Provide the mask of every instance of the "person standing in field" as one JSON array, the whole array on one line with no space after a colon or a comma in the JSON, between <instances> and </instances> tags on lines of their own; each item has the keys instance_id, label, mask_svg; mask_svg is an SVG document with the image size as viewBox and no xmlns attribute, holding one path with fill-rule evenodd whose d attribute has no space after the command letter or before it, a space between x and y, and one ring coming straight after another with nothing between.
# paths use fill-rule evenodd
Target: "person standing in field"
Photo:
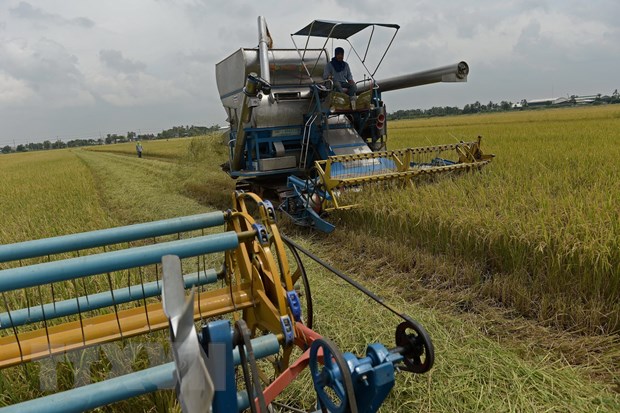
<instances>
[{"instance_id":1,"label":"person standing in field","mask_svg":"<svg viewBox=\"0 0 620 413\"><path fill-rule=\"evenodd\" d=\"M323 80L331 79L335 90L343 93L346 88L351 101L352 109L355 109L355 104L357 88L348 63L344 61L344 49L341 47L337 47L334 52L334 56L331 60L325 67L323 75Z\"/></svg>"},{"instance_id":2,"label":"person standing in field","mask_svg":"<svg viewBox=\"0 0 620 413\"><path fill-rule=\"evenodd\" d=\"M140 141L138 141L136 145L136 149L138 157L140 158L142 157L142 153L143 149L142 145Z\"/></svg>"}]
</instances>

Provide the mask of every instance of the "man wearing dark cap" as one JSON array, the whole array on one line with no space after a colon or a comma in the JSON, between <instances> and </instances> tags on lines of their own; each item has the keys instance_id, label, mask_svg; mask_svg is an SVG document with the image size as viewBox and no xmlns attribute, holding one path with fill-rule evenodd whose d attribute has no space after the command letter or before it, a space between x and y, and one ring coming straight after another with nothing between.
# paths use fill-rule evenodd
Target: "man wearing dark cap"
<instances>
[{"instance_id":1,"label":"man wearing dark cap","mask_svg":"<svg viewBox=\"0 0 620 413\"><path fill-rule=\"evenodd\" d=\"M323 75L323 79L332 79L334 89L340 92L344 92L345 87L346 89L351 101L352 108L355 109L356 92L357 88L349 66L344 60L344 49L340 47L337 47L334 52L334 56L331 60L325 67Z\"/></svg>"}]
</instances>

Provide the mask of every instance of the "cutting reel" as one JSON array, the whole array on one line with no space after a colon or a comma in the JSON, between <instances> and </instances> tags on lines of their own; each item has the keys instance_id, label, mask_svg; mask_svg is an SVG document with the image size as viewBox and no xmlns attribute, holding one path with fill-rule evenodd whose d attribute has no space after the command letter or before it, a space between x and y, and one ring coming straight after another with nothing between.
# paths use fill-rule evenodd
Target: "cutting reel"
<instances>
[{"instance_id":1,"label":"cutting reel","mask_svg":"<svg viewBox=\"0 0 620 413\"><path fill-rule=\"evenodd\" d=\"M184 412L277 412L305 410L327 412L376 412L393 387L396 371L423 373L432 368L434 356L432 343L424 328L346 275L279 233L273 206L252 193L234 192L230 210L0 246L0 262L12 263L0 272L0 290L5 310L0 312L0 369L40 360L53 364L53 356L72 357L73 350L93 351L84 360L100 355L99 346L119 340L130 346L132 337L168 328L174 361L119 375L79 387L4 407L1 412L81 412L160 390L175 388ZM363 357L340 351L334 343L313 330L312 297L301 255L309 257L402 319L397 328L393 347L370 343ZM318 400L310 408L294 401L283 404L283 393L308 366ZM204 266L210 254L221 254L215 261L225 263L219 272ZM205 229L224 225L225 232L205 234ZM9 298L26 296L26 307ZM184 273L197 263L197 272Z\"/></svg>"}]
</instances>

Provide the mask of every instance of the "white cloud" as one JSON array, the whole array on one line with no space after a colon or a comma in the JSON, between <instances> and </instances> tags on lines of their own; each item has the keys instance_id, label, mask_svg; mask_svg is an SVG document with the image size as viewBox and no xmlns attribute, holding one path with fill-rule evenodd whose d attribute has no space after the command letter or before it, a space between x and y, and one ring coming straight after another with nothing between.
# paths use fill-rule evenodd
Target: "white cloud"
<instances>
[{"instance_id":1,"label":"white cloud","mask_svg":"<svg viewBox=\"0 0 620 413\"><path fill-rule=\"evenodd\" d=\"M142 62L138 61L134 61L130 59L123 57L122 52L116 50L112 50L106 49L99 52L100 59L103 64L107 67L113 70L120 72L127 73L140 72L146 70L146 64Z\"/></svg>"},{"instance_id":2,"label":"white cloud","mask_svg":"<svg viewBox=\"0 0 620 413\"><path fill-rule=\"evenodd\" d=\"M69 54L63 46L49 39L42 38L32 43L24 39L5 39L0 44L0 70L5 74L5 78L13 78L12 85L19 84L21 92L15 102L22 105L28 103L39 105L45 104L51 108L62 107L69 107L82 104L89 104L93 102L93 98L85 87L83 76L78 67L78 59L73 55ZM5 103L10 103L5 97Z\"/></svg>"},{"instance_id":3,"label":"white cloud","mask_svg":"<svg viewBox=\"0 0 620 413\"><path fill-rule=\"evenodd\" d=\"M179 124L223 124L225 117L217 92L214 73L215 64L241 47L255 47L257 43L257 15L264 14L277 48L293 47L289 35L315 19L397 23L402 27L377 75L379 79L466 60L472 69L467 84L434 85L386 94L385 99L390 110L439 105L461 106L476 101L517 100L549 95L552 82L556 94L579 93L609 93L618 87L615 72L620 63L619 27L620 3L616 0L598 0L595 7L579 0L556 2L537 0L510 2L475 0L459 4L446 0L385 0L380 3L368 0L353 3L342 0L318 0L314 2L265 0L261 2L231 1L215 5L211 0L145 0L94 2L71 0L51 3L43 0L5 0L0 3L0 103L4 109L20 106L20 111L0 111L0 125L21 125L13 130L5 126L2 132L15 138L28 139L35 129L49 128L75 136L80 131L114 127L118 130L165 128ZM38 125L25 114L36 113L47 121Z\"/></svg>"},{"instance_id":4,"label":"white cloud","mask_svg":"<svg viewBox=\"0 0 620 413\"><path fill-rule=\"evenodd\" d=\"M51 25L72 25L83 28L90 28L94 26L94 22L90 19L85 17L65 18L57 14L48 12L41 8L36 7L27 2L21 1L18 5L10 9L10 13L13 17L20 18Z\"/></svg>"},{"instance_id":5,"label":"white cloud","mask_svg":"<svg viewBox=\"0 0 620 413\"><path fill-rule=\"evenodd\" d=\"M34 93L24 81L15 78L6 73L0 72L0 106L5 105L21 105L29 100L33 97Z\"/></svg>"},{"instance_id":6,"label":"white cloud","mask_svg":"<svg viewBox=\"0 0 620 413\"><path fill-rule=\"evenodd\" d=\"M94 94L109 104L125 108L129 107L146 106L157 104L164 102L171 103L177 103L183 99L189 99L189 95L186 91L176 87L173 82L159 79L153 76L142 73L120 73L113 75L95 75L90 81L92 88Z\"/></svg>"}]
</instances>

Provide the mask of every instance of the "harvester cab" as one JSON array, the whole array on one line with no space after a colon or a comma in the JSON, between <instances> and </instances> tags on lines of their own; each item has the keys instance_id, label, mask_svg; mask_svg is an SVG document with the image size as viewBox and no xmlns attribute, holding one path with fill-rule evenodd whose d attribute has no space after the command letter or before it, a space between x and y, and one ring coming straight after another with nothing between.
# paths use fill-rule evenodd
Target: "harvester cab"
<instances>
[{"instance_id":1,"label":"harvester cab","mask_svg":"<svg viewBox=\"0 0 620 413\"><path fill-rule=\"evenodd\" d=\"M216 65L217 86L230 126L229 141L229 161L224 169L238 181L237 189L247 189L280 202L279 208L297 224L331 232L335 227L324 219L329 211L352 207L340 198L345 189L372 183L398 180L408 181L420 176L481 167L490 161L493 155L484 155L480 149L480 140L443 145L387 151L387 112L381 93L395 90L439 82L466 82L470 67L463 61L429 70L383 79L374 78L399 29L397 24L369 23L352 23L316 20L291 35L294 49L274 49L264 17L258 17L258 48L241 48ZM323 78L324 70L331 63L326 46L341 45L346 47L349 56L363 73L357 83L357 94L351 97L336 88L332 80ZM379 30L390 32L385 50L370 64L371 48ZM364 46L356 48L353 38L368 36ZM311 40L322 42L318 47L309 47Z\"/></svg>"}]
</instances>

